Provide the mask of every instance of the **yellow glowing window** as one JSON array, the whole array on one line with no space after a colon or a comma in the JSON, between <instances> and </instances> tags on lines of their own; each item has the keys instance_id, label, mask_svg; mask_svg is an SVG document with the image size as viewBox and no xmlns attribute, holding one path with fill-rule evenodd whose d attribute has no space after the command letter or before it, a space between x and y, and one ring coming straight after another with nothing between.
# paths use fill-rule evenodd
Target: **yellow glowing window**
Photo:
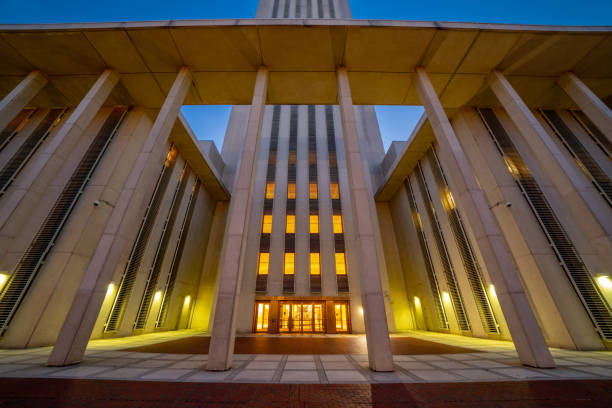
<instances>
[{"instance_id":1,"label":"yellow glowing window","mask_svg":"<svg viewBox=\"0 0 612 408\"><path fill-rule=\"evenodd\" d=\"M318 197L318 187L316 183L310 183L309 186L309 198L312 199L317 199Z\"/></svg>"},{"instance_id":2,"label":"yellow glowing window","mask_svg":"<svg viewBox=\"0 0 612 408\"><path fill-rule=\"evenodd\" d=\"M267 331L268 327L269 313L269 303L257 303L257 314L256 331Z\"/></svg>"},{"instance_id":3,"label":"yellow glowing window","mask_svg":"<svg viewBox=\"0 0 612 408\"><path fill-rule=\"evenodd\" d=\"M295 274L294 273L295 254L293 253L285 253L285 257L284 274L291 275Z\"/></svg>"},{"instance_id":4,"label":"yellow glowing window","mask_svg":"<svg viewBox=\"0 0 612 408\"><path fill-rule=\"evenodd\" d=\"M271 233L272 225L272 215L265 215L263 216L262 229L262 233Z\"/></svg>"},{"instance_id":5,"label":"yellow glowing window","mask_svg":"<svg viewBox=\"0 0 612 408\"><path fill-rule=\"evenodd\" d=\"M318 215L310 215L310 232L311 234L315 233L319 233L319 219Z\"/></svg>"},{"instance_id":6,"label":"yellow glowing window","mask_svg":"<svg viewBox=\"0 0 612 408\"><path fill-rule=\"evenodd\" d=\"M296 197L296 184L294 183L290 183L288 184L287 197L289 199L295 199Z\"/></svg>"},{"instance_id":7,"label":"yellow glowing window","mask_svg":"<svg viewBox=\"0 0 612 408\"><path fill-rule=\"evenodd\" d=\"M287 215L286 220L286 233L295 233L295 215Z\"/></svg>"},{"instance_id":8,"label":"yellow glowing window","mask_svg":"<svg viewBox=\"0 0 612 408\"><path fill-rule=\"evenodd\" d=\"M336 331L340 332L341 331L348 331L348 317L347 308L346 304L342 303L343 304L335 304Z\"/></svg>"},{"instance_id":9,"label":"yellow glowing window","mask_svg":"<svg viewBox=\"0 0 612 408\"><path fill-rule=\"evenodd\" d=\"M320 254L318 253L310 253L310 274L313 275L320 275Z\"/></svg>"},{"instance_id":10,"label":"yellow glowing window","mask_svg":"<svg viewBox=\"0 0 612 408\"><path fill-rule=\"evenodd\" d=\"M270 254L268 253L263 253L263 252L259 254L259 258L258 273L260 275L266 275L268 274L269 262L269 258Z\"/></svg>"},{"instance_id":11,"label":"yellow glowing window","mask_svg":"<svg viewBox=\"0 0 612 408\"><path fill-rule=\"evenodd\" d=\"M265 198L268 199L273 199L274 197L274 183L267 183L266 186L266 191Z\"/></svg>"},{"instance_id":12,"label":"yellow glowing window","mask_svg":"<svg viewBox=\"0 0 612 408\"><path fill-rule=\"evenodd\" d=\"M335 254L335 258L336 274L339 275L346 275L345 253L337 253Z\"/></svg>"},{"instance_id":13,"label":"yellow glowing window","mask_svg":"<svg viewBox=\"0 0 612 408\"><path fill-rule=\"evenodd\" d=\"M339 187L337 183L333 183L330 185L331 197L333 199L339 199L340 197L339 191Z\"/></svg>"},{"instance_id":14,"label":"yellow glowing window","mask_svg":"<svg viewBox=\"0 0 612 408\"><path fill-rule=\"evenodd\" d=\"M342 222L342 216L340 215L333 215L333 232L336 233L343 233Z\"/></svg>"}]
</instances>

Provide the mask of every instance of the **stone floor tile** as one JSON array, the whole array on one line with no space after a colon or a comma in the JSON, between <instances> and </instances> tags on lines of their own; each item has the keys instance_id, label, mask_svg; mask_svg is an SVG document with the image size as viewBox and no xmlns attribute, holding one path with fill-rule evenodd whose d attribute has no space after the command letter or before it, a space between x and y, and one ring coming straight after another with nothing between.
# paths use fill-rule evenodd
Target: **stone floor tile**
<instances>
[{"instance_id":1,"label":"stone floor tile","mask_svg":"<svg viewBox=\"0 0 612 408\"><path fill-rule=\"evenodd\" d=\"M92 364L93 365L115 366L115 367L131 365L136 363L141 360L134 359L130 359L121 357L119 357L115 358L103 359L99 361Z\"/></svg>"},{"instance_id":2,"label":"stone floor tile","mask_svg":"<svg viewBox=\"0 0 612 408\"><path fill-rule=\"evenodd\" d=\"M410 370L410 373L424 380L429 381L437 382L448 381L456 381L462 378L454 375L447 371L441 370Z\"/></svg>"},{"instance_id":3,"label":"stone floor tile","mask_svg":"<svg viewBox=\"0 0 612 408\"><path fill-rule=\"evenodd\" d=\"M99 378L118 379L136 379L152 370L148 368L139 368L123 367L121 368L117 368L113 370L102 372L93 376Z\"/></svg>"},{"instance_id":4,"label":"stone floor tile","mask_svg":"<svg viewBox=\"0 0 612 408\"><path fill-rule=\"evenodd\" d=\"M31 365L19 364L3 364L1 365L0 366L0 376L10 376L10 372L21 369L32 367Z\"/></svg>"},{"instance_id":5,"label":"stone floor tile","mask_svg":"<svg viewBox=\"0 0 612 408\"><path fill-rule=\"evenodd\" d=\"M315 362L313 361L287 361L284 368L286 370L314 370L316 369Z\"/></svg>"},{"instance_id":6,"label":"stone floor tile","mask_svg":"<svg viewBox=\"0 0 612 408\"><path fill-rule=\"evenodd\" d=\"M397 362L399 363L395 363L402 368L409 370L418 369L416 370L425 369L433 369L435 368L423 362Z\"/></svg>"},{"instance_id":7,"label":"stone floor tile","mask_svg":"<svg viewBox=\"0 0 612 408\"><path fill-rule=\"evenodd\" d=\"M245 368L245 369L250 370L275 370L278 368L279 362L273 361L254 361L249 363L248 363Z\"/></svg>"},{"instance_id":8,"label":"stone floor tile","mask_svg":"<svg viewBox=\"0 0 612 408\"><path fill-rule=\"evenodd\" d=\"M368 380L358 371L356 370L325 370L325 374L330 382L363 382Z\"/></svg>"},{"instance_id":9,"label":"stone floor tile","mask_svg":"<svg viewBox=\"0 0 612 408\"><path fill-rule=\"evenodd\" d=\"M410 377L403 373L399 372L370 372L369 375L371 380L378 383L400 383L415 382L416 380Z\"/></svg>"},{"instance_id":10,"label":"stone floor tile","mask_svg":"<svg viewBox=\"0 0 612 408\"><path fill-rule=\"evenodd\" d=\"M550 375L542 373L542 372L521 367L511 367L507 368L497 368L490 370L492 371L504 375L517 379L545 378L550 378Z\"/></svg>"},{"instance_id":11,"label":"stone floor tile","mask_svg":"<svg viewBox=\"0 0 612 408\"><path fill-rule=\"evenodd\" d=\"M556 358L555 356L554 360L556 365L559 366L582 366L587 364L581 362L569 360L568 359Z\"/></svg>"},{"instance_id":12,"label":"stone floor tile","mask_svg":"<svg viewBox=\"0 0 612 408\"><path fill-rule=\"evenodd\" d=\"M55 372L49 375L50 377L73 378L87 378L104 371L111 370L113 367L93 366L77 366Z\"/></svg>"},{"instance_id":13,"label":"stone floor tile","mask_svg":"<svg viewBox=\"0 0 612 408\"><path fill-rule=\"evenodd\" d=\"M168 368L175 369L205 369L206 362L204 361L180 361L168 367Z\"/></svg>"},{"instance_id":14,"label":"stone floor tile","mask_svg":"<svg viewBox=\"0 0 612 408\"><path fill-rule=\"evenodd\" d=\"M193 361L207 361L208 359L208 355L204 354L200 354L202 355L195 355L191 357L190 357L186 360ZM233 360L237 360L235 355L233 359Z\"/></svg>"},{"instance_id":15,"label":"stone floor tile","mask_svg":"<svg viewBox=\"0 0 612 408\"><path fill-rule=\"evenodd\" d=\"M96 357L102 357L109 358L122 357L132 353L129 352L117 351L103 351L105 352L98 353L97 352Z\"/></svg>"},{"instance_id":16,"label":"stone floor tile","mask_svg":"<svg viewBox=\"0 0 612 408\"><path fill-rule=\"evenodd\" d=\"M369 359L368 355L362 354L358 354L350 356L356 361L369 361ZM397 357L402 357L400 356L394 356L394 360Z\"/></svg>"},{"instance_id":17,"label":"stone floor tile","mask_svg":"<svg viewBox=\"0 0 612 408\"><path fill-rule=\"evenodd\" d=\"M354 369L354 368L353 364L347 361L323 361L323 366L326 370L345 369Z\"/></svg>"},{"instance_id":18,"label":"stone floor tile","mask_svg":"<svg viewBox=\"0 0 612 408\"><path fill-rule=\"evenodd\" d=\"M574 378L578 379L579 378L592 378L598 376L592 373L581 371L574 369L574 367L570 368L563 367L559 368L552 369L534 369L548 375L569 379Z\"/></svg>"},{"instance_id":19,"label":"stone floor tile","mask_svg":"<svg viewBox=\"0 0 612 408\"><path fill-rule=\"evenodd\" d=\"M472 369L467 369L451 370L452 373L471 380L486 381L501 379L507 379L509 378L496 373L486 370L482 369L470 368Z\"/></svg>"},{"instance_id":20,"label":"stone floor tile","mask_svg":"<svg viewBox=\"0 0 612 408\"><path fill-rule=\"evenodd\" d=\"M416 361L416 360L413 356L403 355L394 355L393 358L394 361Z\"/></svg>"},{"instance_id":21,"label":"stone floor tile","mask_svg":"<svg viewBox=\"0 0 612 408\"><path fill-rule=\"evenodd\" d=\"M176 369L167 368L163 369L155 370L141 377L141 379L146 380L175 380L180 378L194 371L190 369Z\"/></svg>"},{"instance_id":22,"label":"stone floor tile","mask_svg":"<svg viewBox=\"0 0 612 408\"><path fill-rule=\"evenodd\" d=\"M171 360L161 360L151 359L149 360L137 360L129 365L130 367L147 368L155 368L166 367L173 363L175 361ZM99 363L97 364L102 364L103 366L103 363Z\"/></svg>"},{"instance_id":23,"label":"stone floor tile","mask_svg":"<svg viewBox=\"0 0 612 408\"><path fill-rule=\"evenodd\" d=\"M321 355L319 356L321 360L321 361L326 362L324 361L335 362L340 362L347 361L346 357L343 355Z\"/></svg>"},{"instance_id":24,"label":"stone floor tile","mask_svg":"<svg viewBox=\"0 0 612 408\"><path fill-rule=\"evenodd\" d=\"M312 355L288 355L287 361L290 362L314 362L314 356Z\"/></svg>"},{"instance_id":25,"label":"stone floor tile","mask_svg":"<svg viewBox=\"0 0 612 408\"><path fill-rule=\"evenodd\" d=\"M303 370L301 371L283 371L280 382L286 382L297 383L302 382L315 383L319 383L319 378L318 374L316 370Z\"/></svg>"},{"instance_id":26,"label":"stone floor tile","mask_svg":"<svg viewBox=\"0 0 612 408\"><path fill-rule=\"evenodd\" d=\"M39 357L28 354L17 354L19 355L14 355L4 356L0 358L0 365L3 364L10 364L18 362L21 364L27 364L27 361L30 360L36 359ZM34 364L36 363L31 363Z\"/></svg>"},{"instance_id":27,"label":"stone floor tile","mask_svg":"<svg viewBox=\"0 0 612 408\"><path fill-rule=\"evenodd\" d=\"M567 357L566 360L574 362L582 363L588 365L596 365L594 366L603 365L605 366L612 365L612 362L601 359L592 358L584 357L577 358L575 357Z\"/></svg>"},{"instance_id":28,"label":"stone floor tile","mask_svg":"<svg viewBox=\"0 0 612 408\"><path fill-rule=\"evenodd\" d=\"M249 354L234 354L233 359L235 361L242 361L251 359L253 356ZM207 355L206 356L207 358Z\"/></svg>"},{"instance_id":29,"label":"stone floor tile","mask_svg":"<svg viewBox=\"0 0 612 408\"><path fill-rule=\"evenodd\" d=\"M217 372L207 371L201 370L203 371L195 371L195 374L194 374L182 379L182 381L188 381L217 382L221 382L227 378L231 371L223 371Z\"/></svg>"},{"instance_id":30,"label":"stone floor tile","mask_svg":"<svg viewBox=\"0 0 612 408\"><path fill-rule=\"evenodd\" d=\"M239 372L233 379L233 380L238 382L242 381L246 381L253 382L251 381L262 382L271 382L275 373L275 370L250 370L246 369Z\"/></svg>"},{"instance_id":31,"label":"stone floor tile","mask_svg":"<svg viewBox=\"0 0 612 408\"><path fill-rule=\"evenodd\" d=\"M161 354L161 353L154 357L155 359L166 360L181 360L188 359L186 358L193 356L190 354Z\"/></svg>"},{"instance_id":32,"label":"stone floor tile","mask_svg":"<svg viewBox=\"0 0 612 408\"><path fill-rule=\"evenodd\" d=\"M470 368L470 366L456 361L430 361L429 364L436 367L443 369L457 369Z\"/></svg>"},{"instance_id":33,"label":"stone floor tile","mask_svg":"<svg viewBox=\"0 0 612 408\"><path fill-rule=\"evenodd\" d=\"M599 376L606 377L612 377L612 369L604 367L584 366L578 366L576 367L572 367L572 369L590 373L595 374Z\"/></svg>"},{"instance_id":34,"label":"stone floor tile","mask_svg":"<svg viewBox=\"0 0 612 408\"><path fill-rule=\"evenodd\" d=\"M31 378L42 377L46 377L55 372L59 371L63 369L62 367L48 367L40 365L41 366L32 366L22 369L10 372L11 377L24 377Z\"/></svg>"},{"instance_id":35,"label":"stone floor tile","mask_svg":"<svg viewBox=\"0 0 612 408\"><path fill-rule=\"evenodd\" d=\"M444 355L448 358L454 360L462 361L467 360L476 360L481 358L478 356L467 353L463 353L465 354L450 354Z\"/></svg>"},{"instance_id":36,"label":"stone floor tile","mask_svg":"<svg viewBox=\"0 0 612 408\"><path fill-rule=\"evenodd\" d=\"M138 352L134 352L129 355L129 358L149 359L155 358L161 355L163 353L156 353Z\"/></svg>"},{"instance_id":37,"label":"stone floor tile","mask_svg":"<svg viewBox=\"0 0 612 408\"><path fill-rule=\"evenodd\" d=\"M436 361L449 360L443 355L416 355L412 356L417 360L422 361Z\"/></svg>"},{"instance_id":38,"label":"stone floor tile","mask_svg":"<svg viewBox=\"0 0 612 408\"><path fill-rule=\"evenodd\" d=\"M499 362L488 360L467 360L463 363L473 366L481 368L497 368L510 367L507 365Z\"/></svg>"},{"instance_id":39,"label":"stone floor tile","mask_svg":"<svg viewBox=\"0 0 612 408\"><path fill-rule=\"evenodd\" d=\"M258 355L255 357L255 361L281 361L283 356L284 355Z\"/></svg>"}]
</instances>

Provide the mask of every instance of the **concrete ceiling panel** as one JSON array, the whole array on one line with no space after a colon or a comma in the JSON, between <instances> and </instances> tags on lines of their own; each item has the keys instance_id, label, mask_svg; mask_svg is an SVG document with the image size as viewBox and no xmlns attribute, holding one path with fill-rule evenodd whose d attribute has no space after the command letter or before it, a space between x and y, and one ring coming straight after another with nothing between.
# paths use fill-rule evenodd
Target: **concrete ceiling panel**
<instances>
[{"instance_id":1,"label":"concrete ceiling panel","mask_svg":"<svg viewBox=\"0 0 612 408\"><path fill-rule=\"evenodd\" d=\"M120 81L125 89L134 101L136 105L154 108L160 108L164 102L165 96L152 74L145 73L147 74L126 74L122 75Z\"/></svg>"},{"instance_id":2,"label":"concrete ceiling panel","mask_svg":"<svg viewBox=\"0 0 612 408\"><path fill-rule=\"evenodd\" d=\"M337 42L333 41L329 29L325 27L305 27L288 29L284 27L271 27L260 29L260 33L263 62L271 71L329 71L335 69L338 56L333 54L337 49ZM336 35L333 40L338 40Z\"/></svg>"},{"instance_id":3,"label":"concrete ceiling panel","mask_svg":"<svg viewBox=\"0 0 612 408\"><path fill-rule=\"evenodd\" d=\"M608 35L606 38L580 60L572 69L575 74L587 78L601 78L612 77L612 35Z\"/></svg>"},{"instance_id":4,"label":"concrete ceiling panel","mask_svg":"<svg viewBox=\"0 0 612 408\"><path fill-rule=\"evenodd\" d=\"M69 106L77 106L95 82L98 76L92 75L87 76L73 76L69 77L63 76L55 76L48 78L52 84L66 99L69 103Z\"/></svg>"},{"instance_id":5,"label":"concrete ceiling panel","mask_svg":"<svg viewBox=\"0 0 612 408\"><path fill-rule=\"evenodd\" d=\"M443 73L454 72L463 59L473 43L479 31L456 31L444 30L442 31L437 31L426 52L422 65L428 72L435 73Z\"/></svg>"},{"instance_id":6,"label":"concrete ceiling panel","mask_svg":"<svg viewBox=\"0 0 612 408\"><path fill-rule=\"evenodd\" d=\"M25 59L13 48L5 41L2 39L4 35L0 39L0 72L4 75L27 75L33 69L31 64Z\"/></svg>"},{"instance_id":7,"label":"concrete ceiling panel","mask_svg":"<svg viewBox=\"0 0 612 408\"><path fill-rule=\"evenodd\" d=\"M408 72L413 72L415 67L420 64L427 48L436 31L432 29L400 29L361 27L349 27L347 35L347 41L344 64L349 70L356 71Z\"/></svg>"},{"instance_id":8,"label":"concrete ceiling panel","mask_svg":"<svg viewBox=\"0 0 612 408\"><path fill-rule=\"evenodd\" d=\"M203 104L214 104L225 105L229 104L242 105L250 105L252 101L253 91L255 83L256 72L194 72L193 77L196 88L201 98Z\"/></svg>"},{"instance_id":9,"label":"concrete ceiling panel","mask_svg":"<svg viewBox=\"0 0 612 408\"><path fill-rule=\"evenodd\" d=\"M604 99L612 95L612 78L604 78L600 79L598 78L590 79L584 79L584 84L595 93L599 98Z\"/></svg>"},{"instance_id":10,"label":"concrete ceiling panel","mask_svg":"<svg viewBox=\"0 0 612 408\"><path fill-rule=\"evenodd\" d=\"M130 73L147 72L147 67L138 53L134 45L124 30L106 30L104 31L95 31L83 32L96 49L98 53L109 67L116 69L119 73Z\"/></svg>"},{"instance_id":11,"label":"concrete ceiling panel","mask_svg":"<svg viewBox=\"0 0 612 408\"><path fill-rule=\"evenodd\" d=\"M485 82L486 76L477 74L456 74L451 79L440 98L442 105L446 108L458 108L463 106L469 102L479 91L483 86Z\"/></svg>"},{"instance_id":12,"label":"concrete ceiling panel","mask_svg":"<svg viewBox=\"0 0 612 408\"><path fill-rule=\"evenodd\" d=\"M165 95L168 94L173 84L176 79L177 75L173 73L157 73L159 74L154 74L156 79L162 90ZM184 105L197 105L202 103L197 90L192 81L192 84L185 98Z\"/></svg>"},{"instance_id":13,"label":"concrete ceiling panel","mask_svg":"<svg viewBox=\"0 0 612 408\"><path fill-rule=\"evenodd\" d=\"M451 74L435 74L427 73L434 89L439 97L443 92L451 77ZM418 105L418 106L422 105L418 92L415 85L414 86L414 80L412 84L409 88L405 98L403 102L404 105Z\"/></svg>"},{"instance_id":14,"label":"concrete ceiling panel","mask_svg":"<svg viewBox=\"0 0 612 408\"><path fill-rule=\"evenodd\" d=\"M532 77L520 76L507 76L508 80L521 98L528 106L539 107L538 103L542 99L545 94L549 92L551 88L556 87L555 78Z\"/></svg>"},{"instance_id":15,"label":"concrete ceiling panel","mask_svg":"<svg viewBox=\"0 0 612 408\"><path fill-rule=\"evenodd\" d=\"M7 95L25 78L22 76L16 76L8 75L0 77L0 99L4 98Z\"/></svg>"},{"instance_id":16,"label":"concrete ceiling panel","mask_svg":"<svg viewBox=\"0 0 612 408\"><path fill-rule=\"evenodd\" d=\"M184 63L176 47L168 29L163 28L151 29L129 30L128 34L148 68L152 72L177 72L184 64Z\"/></svg>"},{"instance_id":17,"label":"concrete ceiling panel","mask_svg":"<svg viewBox=\"0 0 612 408\"><path fill-rule=\"evenodd\" d=\"M268 104L337 104L337 85L335 72L271 72L268 89Z\"/></svg>"},{"instance_id":18,"label":"concrete ceiling panel","mask_svg":"<svg viewBox=\"0 0 612 408\"><path fill-rule=\"evenodd\" d=\"M487 74L497 67L519 39L519 34L504 32L480 32L463 60L457 70L458 73Z\"/></svg>"},{"instance_id":19,"label":"concrete ceiling panel","mask_svg":"<svg viewBox=\"0 0 612 408\"><path fill-rule=\"evenodd\" d=\"M258 28L252 27L232 29L206 28L197 29L177 28L170 30L180 53L183 57L186 65L195 71L254 71L262 63L259 48Z\"/></svg>"},{"instance_id":20,"label":"concrete ceiling panel","mask_svg":"<svg viewBox=\"0 0 612 408\"><path fill-rule=\"evenodd\" d=\"M381 105L400 105L402 104L412 82L412 74L381 73L371 72L349 72L349 77L352 95L354 104L372 105L376 104Z\"/></svg>"}]
</instances>

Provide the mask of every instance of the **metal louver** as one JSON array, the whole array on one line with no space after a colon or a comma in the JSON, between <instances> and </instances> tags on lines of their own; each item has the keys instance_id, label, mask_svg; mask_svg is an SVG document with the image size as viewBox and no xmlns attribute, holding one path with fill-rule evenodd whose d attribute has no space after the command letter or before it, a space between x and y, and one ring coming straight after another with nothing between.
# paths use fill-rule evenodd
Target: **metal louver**
<instances>
[{"instance_id":1,"label":"metal louver","mask_svg":"<svg viewBox=\"0 0 612 408\"><path fill-rule=\"evenodd\" d=\"M54 244L71 212L85 188L102 156L120 125L128 108L114 108L91 144L59 196L53 207L16 267L0 295L0 335L4 334L11 320ZM59 109L54 119L48 118L51 123L64 111Z\"/></svg>"},{"instance_id":2,"label":"metal louver","mask_svg":"<svg viewBox=\"0 0 612 408\"><path fill-rule=\"evenodd\" d=\"M496 320L489 301L483 282L482 275L482 271L475 254L474 250L467 234L462 220L451 193L445 176L433 147L430 148L427 154L435 180L437 184L440 196L450 224L466 273L469 282L476 302L477 307L483 326L487 333L499 334L499 326Z\"/></svg>"},{"instance_id":3,"label":"metal louver","mask_svg":"<svg viewBox=\"0 0 612 408\"><path fill-rule=\"evenodd\" d=\"M604 298L569 237L556 216L530 170L524 162L515 147L499 120L491 109L477 109L482 121L490 134L507 166L509 171L522 192L540 225L567 276L601 337L607 340L612 340L612 315L610 307Z\"/></svg>"},{"instance_id":4,"label":"metal louver","mask_svg":"<svg viewBox=\"0 0 612 408\"><path fill-rule=\"evenodd\" d=\"M442 301L438 282L433 265L430 253L428 248L425 234L423 230L419 213L409 179L404 179L404 184L408 194L408 197L411 210L413 223L414 224L424 262L427 275L432 293L440 327L443 329L448 329L448 322Z\"/></svg>"},{"instance_id":5,"label":"metal louver","mask_svg":"<svg viewBox=\"0 0 612 408\"><path fill-rule=\"evenodd\" d=\"M571 114L574 118L583 128L589 135L593 140L606 155L608 158L612 159L612 143L588 118L582 111L578 111L570 110Z\"/></svg>"},{"instance_id":6,"label":"metal louver","mask_svg":"<svg viewBox=\"0 0 612 408\"><path fill-rule=\"evenodd\" d=\"M22 129L29 120L36 109L28 108L20 111L20 112L0 133L0 152L4 149L18 132Z\"/></svg>"},{"instance_id":7,"label":"metal louver","mask_svg":"<svg viewBox=\"0 0 612 408\"><path fill-rule=\"evenodd\" d=\"M105 326L105 332L117 331L123 317L131 291L135 281L154 222L171 174L175 163L176 149L173 145L167 155L156 183L155 188L147 207L143 218L135 241L132 248L115 298Z\"/></svg>"},{"instance_id":8,"label":"metal louver","mask_svg":"<svg viewBox=\"0 0 612 408\"><path fill-rule=\"evenodd\" d=\"M456 316L461 331L470 331L470 326L468 318L465 312L461 294L457 285L455 273L450 258L444 237L435 211L430 193L426 183L420 163L417 163L416 170L417 180L422 196L425 201L426 212L429 218L439 255L442 262L444 273Z\"/></svg>"}]
</instances>

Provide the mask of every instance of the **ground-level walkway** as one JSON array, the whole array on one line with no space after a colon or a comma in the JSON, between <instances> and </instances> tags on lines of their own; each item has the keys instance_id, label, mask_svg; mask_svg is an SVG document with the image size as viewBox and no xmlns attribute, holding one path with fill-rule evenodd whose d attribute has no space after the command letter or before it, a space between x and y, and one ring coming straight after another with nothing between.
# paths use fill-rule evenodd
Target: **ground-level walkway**
<instances>
[{"instance_id":1,"label":"ground-level walkway","mask_svg":"<svg viewBox=\"0 0 612 408\"><path fill-rule=\"evenodd\" d=\"M160 333L117 339L98 340L90 342L83 363L67 367L45 367L51 347L21 350L0 350L0 377L11 378L86 379L144 381L258 383L367 384L396 383L462 382L585 379L590 380L612 379L612 352L595 351L585 352L555 349L551 350L557 364L557 369L539 369L521 366L512 343L508 342L423 332L411 332L393 336L415 338L424 344L432 342L441 344L440 349L445 350L444 345L458 348L462 352L433 354L394 354L396 372L376 373L367 369L367 354L289 354L287 349L279 350L278 354L235 354L233 369L225 372L208 372L203 369L208 355L194 352L176 353L132 351L159 344L206 335L193 331L186 331ZM345 338L363 342L365 337L355 335Z\"/></svg>"}]
</instances>

